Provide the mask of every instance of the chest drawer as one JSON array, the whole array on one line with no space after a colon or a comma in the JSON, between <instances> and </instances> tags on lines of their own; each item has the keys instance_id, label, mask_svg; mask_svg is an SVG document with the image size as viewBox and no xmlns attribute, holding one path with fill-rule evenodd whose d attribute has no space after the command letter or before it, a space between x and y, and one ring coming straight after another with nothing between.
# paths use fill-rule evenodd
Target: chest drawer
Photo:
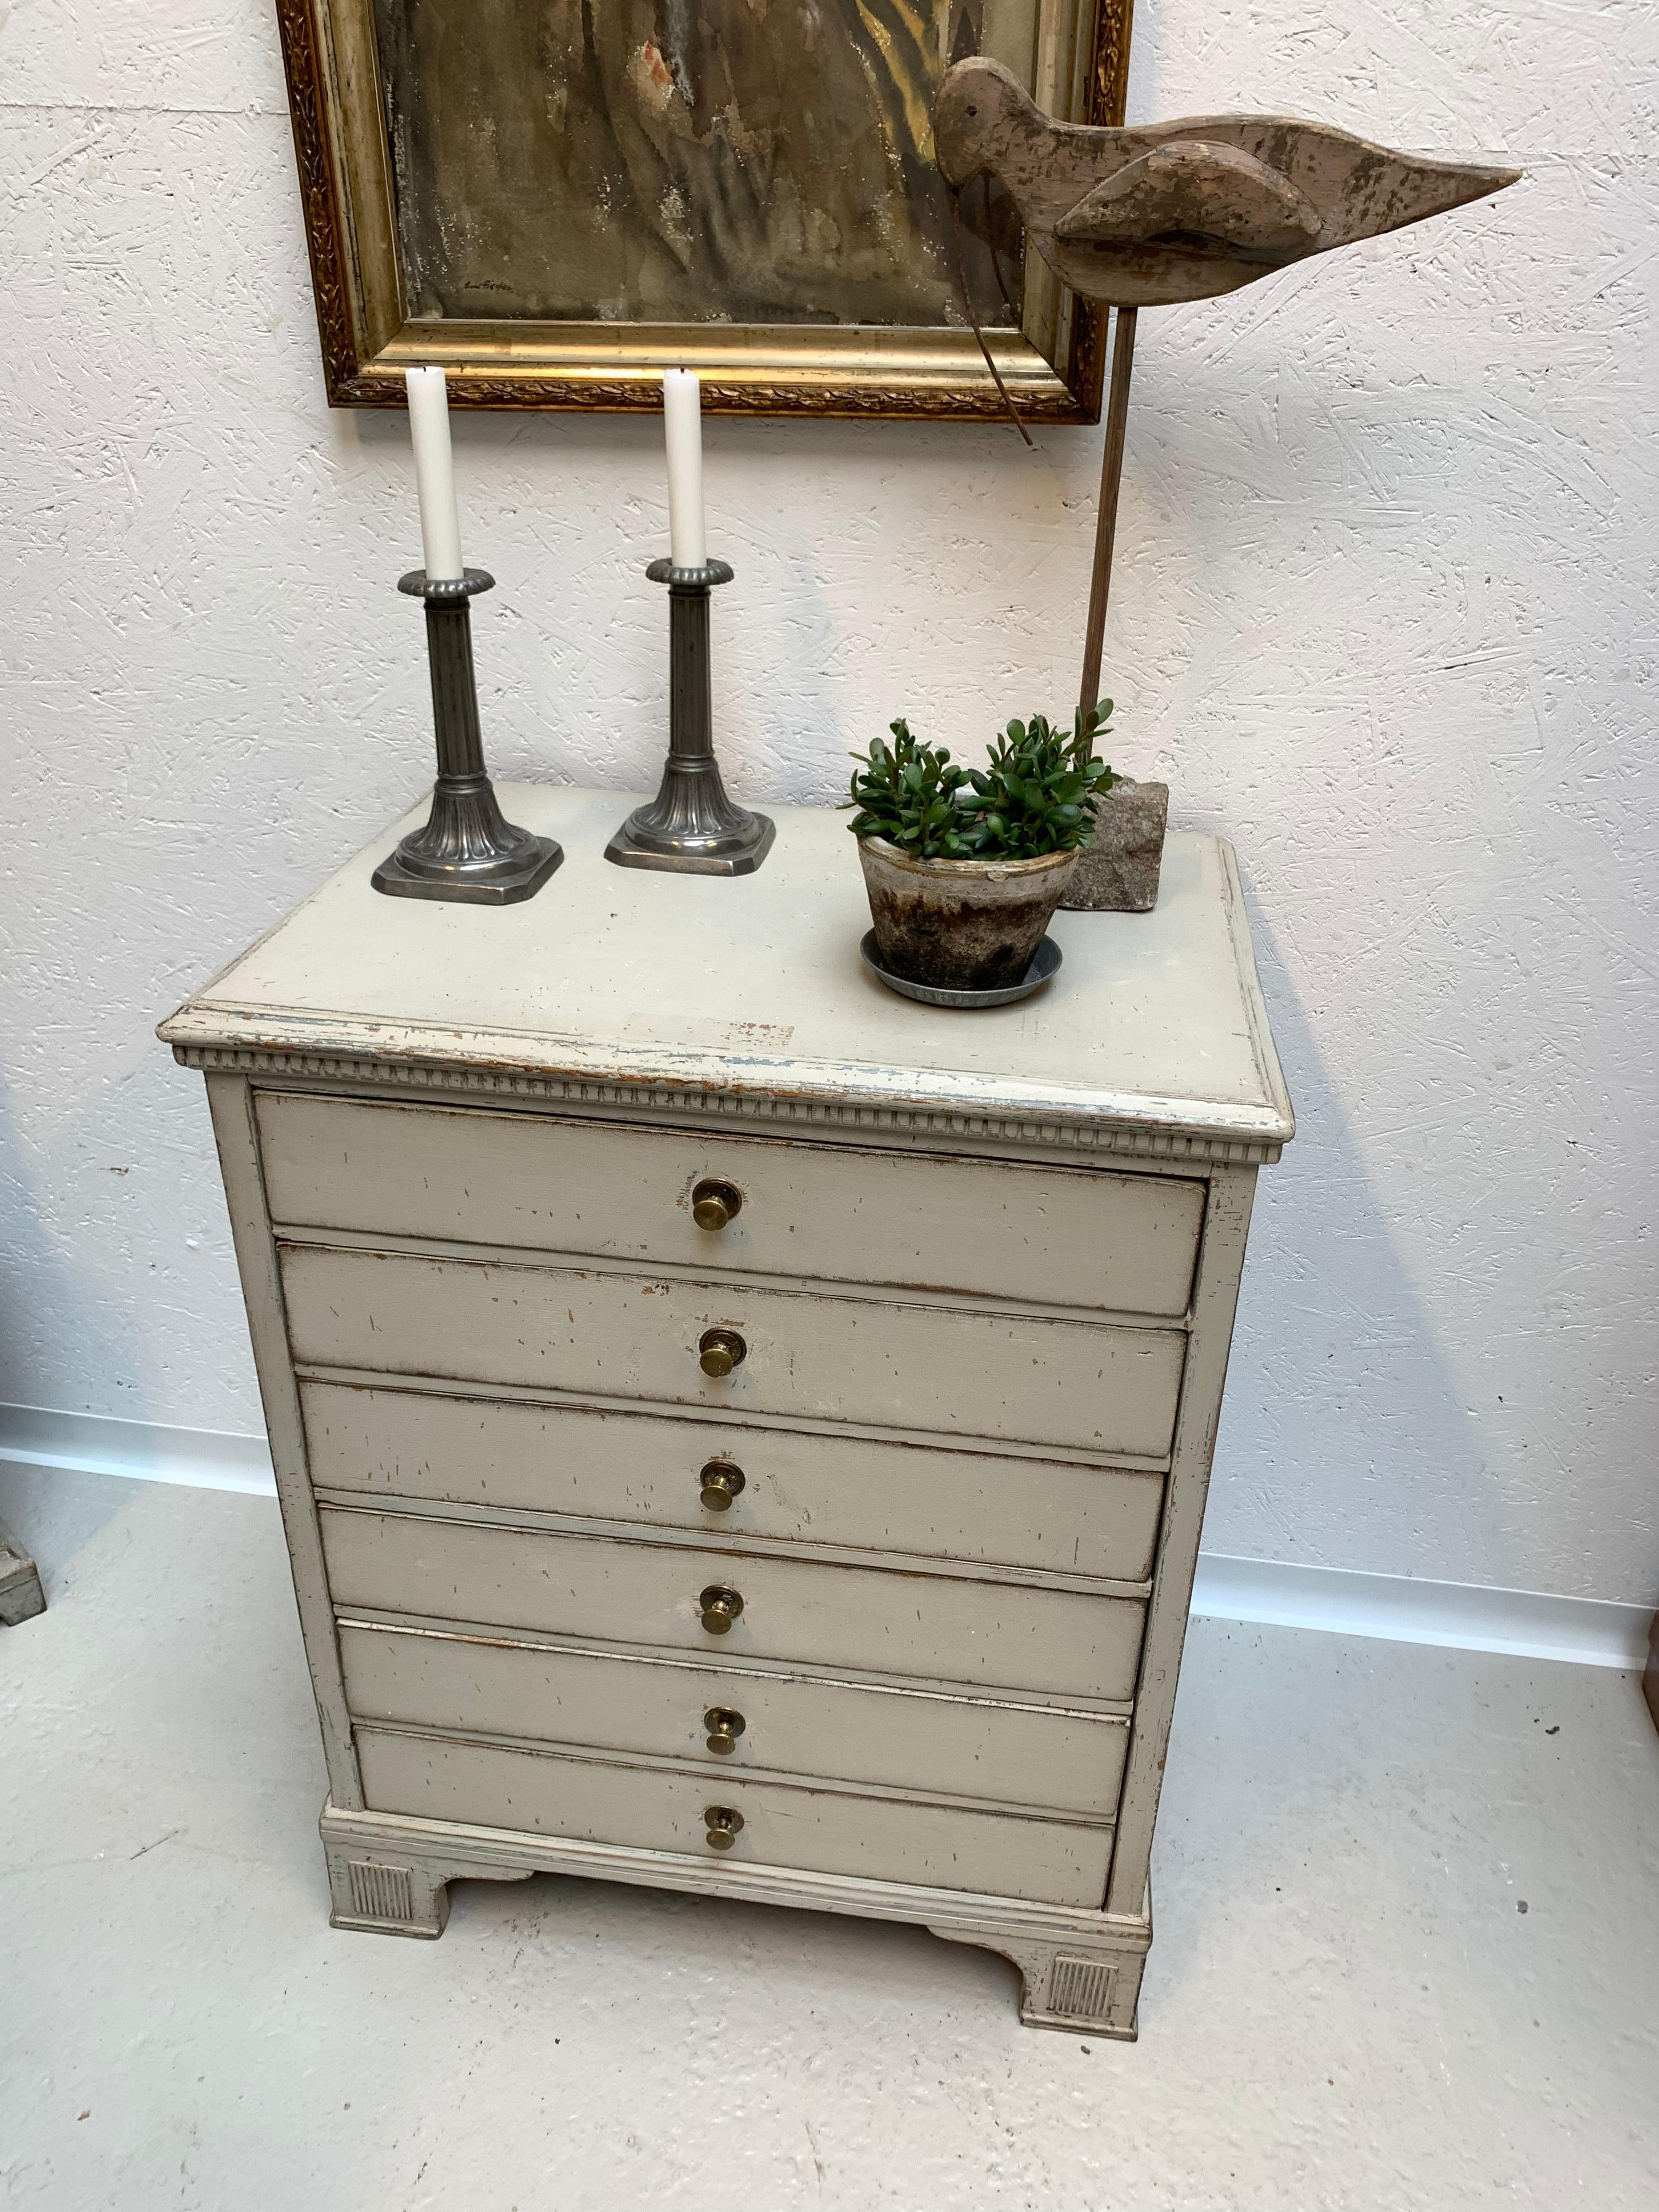
<instances>
[{"instance_id":1,"label":"chest drawer","mask_svg":"<svg viewBox=\"0 0 1659 2212\"><path fill-rule=\"evenodd\" d=\"M1128 1724L1121 1717L658 1658L610 1656L556 1645L342 1623L339 1641L353 1718L680 1759L704 1769L709 1788L748 1768L1110 1819L1115 1815ZM727 1720L725 1753L709 1749L708 1712Z\"/></svg>"},{"instance_id":2,"label":"chest drawer","mask_svg":"<svg viewBox=\"0 0 1659 2212\"><path fill-rule=\"evenodd\" d=\"M727 1540L747 1535L1139 1582L1151 1574L1164 1483L1156 1472L1090 1466L634 1413L557 1407L313 1381L301 1386L309 1468L317 1488L631 1522ZM743 1486L724 1510L703 1505L701 1469L714 1462L738 1470Z\"/></svg>"},{"instance_id":3,"label":"chest drawer","mask_svg":"<svg viewBox=\"0 0 1659 2212\"><path fill-rule=\"evenodd\" d=\"M276 1223L660 1263L986 1294L1000 1298L1179 1317L1188 1305L1206 1190L1201 1181L732 1137L716 1132L690 1134L556 1118L262 1093L258 1106L264 1176L272 1218ZM720 1231L701 1231L691 1219L691 1190L705 1177L729 1183L741 1194L741 1208Z\"/></svg>"},{"instance_id":4,"label":"chest drawer","mask_svg":"<svg viewBox=\"0 0 1659 2212\"><path fill-rule=\"evenodd\" d=\"M325 1507L320 1516L330 1584L336 1607L548 1632L579 1639L698 1654L711 1664L755 1657L845 1671L1121 1701L1133 1692L1144 1613L1140 1601L737 1553L722 1548L538 1533L498 1525ZM735 1591L743 1608L723 1633L705 1628L701 1594L708 1588Z\"/></svg>"},{"instance_id":5,"label":"chest drawer","mask_svg":"<svg viewBox=\"0 0 1659 2212\"><path fill-rule=\"evenodd\" d=\"M723 1775L720 1778L362 1729L356 1739L367 1806L373 1810L684 1855L711 1865L728 1859L1098 1909L1103 1894L1113 1830L1016 1815L928 1806ZM744 1824L728 1853L707 1844L707 1811L713 1805L738 1811Z\"/></svg>"},{"instance_id":6,"label":"chest drawer","mask_svg":"<svg viewBox=\"0 0 1659 2212\"><path fill-rule=\"evenodd\" d=\"M1061 1319L553 1267L446 1260L308 1244L287 1244L279 1255L290 1340L297 1363L398 1373L990 1437L1153 1458L1170 1450L1185 1346L1184 1332ZM744 1362L720 1381L702 1374L698 1341L713 1327L738 1331L748 1348Z\"/></svg>"}]
</instances>

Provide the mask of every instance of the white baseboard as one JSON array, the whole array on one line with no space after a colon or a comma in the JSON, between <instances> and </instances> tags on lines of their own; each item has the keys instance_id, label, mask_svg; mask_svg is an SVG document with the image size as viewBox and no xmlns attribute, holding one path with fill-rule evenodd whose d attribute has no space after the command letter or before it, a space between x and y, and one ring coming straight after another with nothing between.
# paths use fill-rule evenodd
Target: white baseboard
<instances>
[{"instance_id":1,"label":"white baseboard","mask_svg":"<svg viewBox=\"0 0 1659 2212\"><path fill-rule=\"evenodd\" d=\"M0 1468L9 1463L52 1468L275 1496L276 1487L266 1437L197 1430L80 1413L0 1404Z\"/></svg>"},{"instance_id":2,"label":"white baseboard","mask_svg":"<svg viewBox=\"0 0 1659 2212\"><path fill-rule=\"evenodd\" d=\"M1651 1608L1634 1604L1206 1553L1200 1558L1192 1607L1194 1615L1636 1670L1645 1664ZM54 1468L274 1496L276 1492L265 1438L27 1407L0 1406L0 1463Z\"/></svg>"},{"instance_id":3,"label":"white baseboard","mask_svg":"<svg viewBox=\"0 0 1659 2212\"><path fill-rule=\"evenodd\" d=\"M1653 1607L1502 1588L1379 1575L1341 1569L1201 1553L1190 1608L1194 1615L1641 1671L1646 1661Z\"/></svg>"}]
</instances>

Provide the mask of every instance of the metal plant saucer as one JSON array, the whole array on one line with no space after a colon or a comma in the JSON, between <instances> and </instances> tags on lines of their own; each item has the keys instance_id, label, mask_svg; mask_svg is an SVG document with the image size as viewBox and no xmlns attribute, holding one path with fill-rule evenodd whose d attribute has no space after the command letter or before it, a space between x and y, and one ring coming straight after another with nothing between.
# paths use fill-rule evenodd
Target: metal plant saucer
<instances>
[{"instance_id":1,"label":"metal plant saucer","mask_svg":"<svg viewBox=\"0 0 1659 2212\"><path fill-rule=\"evenodd\" d=\"M998 1006L1020 1000L1034 994L1052 979L1062 964L1062 950L1052 937L1043 937L1024 975L1015 984L985 989L953 989L926 985L902 978L883 968L877 956L875 932L871 928L860 941L860 952L865 964L889 989L921 1003L952 1008L972 1009Z\"/></svg>"}]
</instances>

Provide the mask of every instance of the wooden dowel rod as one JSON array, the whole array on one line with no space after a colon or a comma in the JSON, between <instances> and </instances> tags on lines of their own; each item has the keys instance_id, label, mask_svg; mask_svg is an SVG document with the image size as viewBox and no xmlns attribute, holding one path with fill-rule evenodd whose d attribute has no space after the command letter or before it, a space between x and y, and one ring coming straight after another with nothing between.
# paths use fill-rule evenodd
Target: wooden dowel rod
<instances>
[{"instance_id":1,"label":"wooden dowel rod","mask_svg":"<svg viewBox=\"0 0 1659 2212\"><path fill-rule=\"evenodd\" d=\"M1135 307L1119 307L1116 315L1098 503L1093 569L1079 708L1085 714L1097 702L1120 487L1124 457L1127 410L1138 311Z\"/></svg>"}]
</instances>

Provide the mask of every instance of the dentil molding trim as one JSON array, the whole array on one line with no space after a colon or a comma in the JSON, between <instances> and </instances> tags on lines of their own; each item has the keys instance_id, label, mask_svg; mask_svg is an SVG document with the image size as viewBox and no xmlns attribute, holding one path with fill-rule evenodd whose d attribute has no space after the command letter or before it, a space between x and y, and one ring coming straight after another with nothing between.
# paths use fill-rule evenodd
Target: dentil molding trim
<instances>
[{"instance_id":1,"label":"dentil molding trim","mask_svg":"<svg viewBox=\"0 0 1659 2212\"><path fill-rule=\"evenodd\" d=\"M534 1073L518 1069L422 1063L292 1048L173 1042L171 1048L179 1064L203 1072L361 1085L365 1087L568 1106L666 1113L690 1119L730 1120L866 1133L898 1133L1045 1146L1082 1153L1115 1153L1210 1164L1254 1165L1276 1162L1284 1148L1279 1141L1129 1124L957 1112L947 1108L835 1102L763 1093Z\"/></svg>"}]
</instances>

